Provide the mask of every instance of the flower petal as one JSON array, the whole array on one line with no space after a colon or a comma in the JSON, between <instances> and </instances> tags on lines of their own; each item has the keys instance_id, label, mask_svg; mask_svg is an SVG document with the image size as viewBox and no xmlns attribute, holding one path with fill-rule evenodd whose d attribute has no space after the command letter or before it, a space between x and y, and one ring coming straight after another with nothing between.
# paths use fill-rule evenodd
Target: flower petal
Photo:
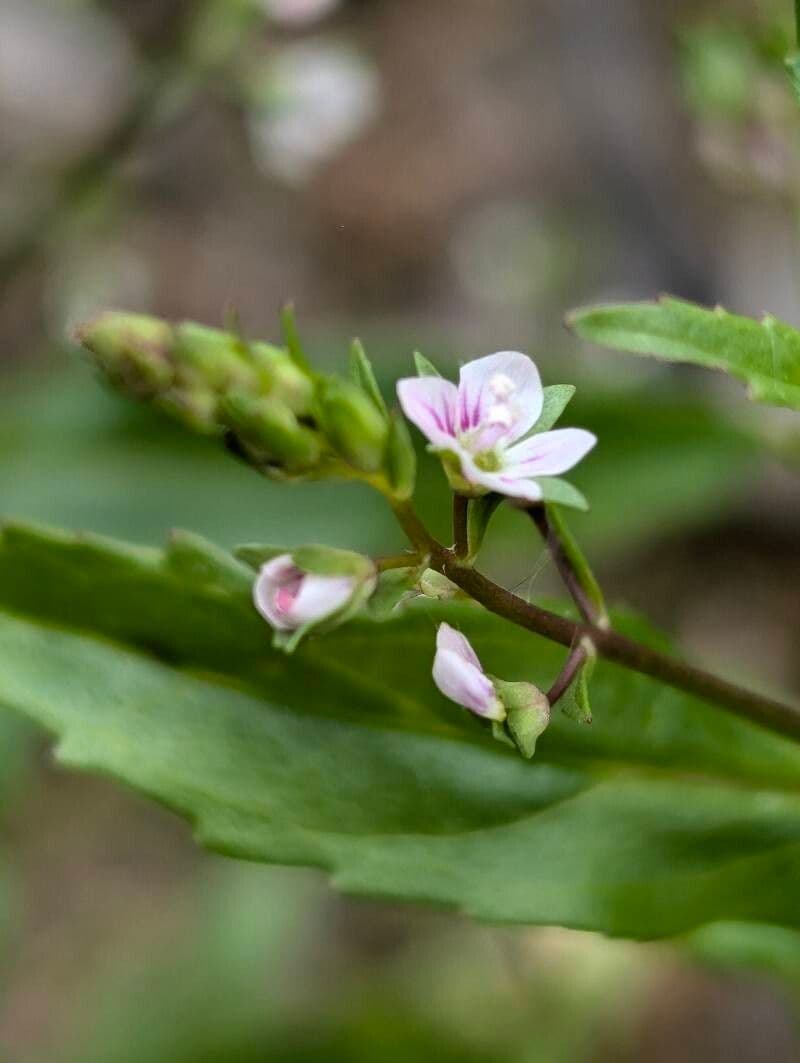
<instances>
[{"instance_id":1,"label":"flower petal","mask_svg":"<svg viewBox=\"0 0 800 1063\"><path fill-rule=\"evenodd\" d=\"M473 665L481 671L483 670L478 657L468 640L464 635L445 622L441 622L438 628L436 640L437 650L449 651L455 653Z\"/></svg>"},{"instance_id":2,"label":"flower petal","mask_svg":"<svg viewBox=\"0 0 800 1063\"><path fill-rule=\"evenodd\" d=\"M535 423L541 414L543 403L543 391L538 371L532 359L520 352L502 351L474 360L463 366L460 372L458 395L458 431L470 431L489 422L493 407L507 407L511 414L505 433L508 440L520 439Z\"/></svg>"},{"instance_id":3,"label":"flower petal","mask_svg":"<svg viewBox=\"0 0 800 1063\"><path fill-rule=\"evenodd\" d=\"M477 664L463 656L463 645L459 644L459 650L444 648L439 644L439 638L437 634L437 649L433 666L433 678L439 690L451 700L485 718L502 720L505 716L505 709L496 694L492 683ZM460 637L474 656L468 641ZM450 636L446 634L443 642L450 643Z\"/></svg>"},{"instance_id":4,"label":"flower petal","mask_svg":"<svg viewBox=\"0 0 800 1063\"><path fill-rule=\"evenodd\" d=\"M583 429L567 428L534 435L508 449L504 456L504 474L516 478L560 475L573 467L593 448L597 441L593 434Z\"/></svg>"},{"instance_id":5,"label":"flower petal","mask_svg":"<svg viewBox=\"0 0 800 1063\"><path fill-rule=\"evenodd\" d=\"M487 472L478 468L470 456L462 453L460 457L463 476L469 483L486 491L494 492L508 497L519 498L532 502L542 501L542 492L540 486L532 479L526 478L529 474L518 475L514 469L505 468L497 472Z\"/></svg>"},{"instance_id":6,"label":"flower petal","mask_svg":"<svg viewBox=\"0 0 800 1063\"><path fill-rule=\"evenodd\" d=\"M353 577L343 576L323 576L312 574L306 574L290 613L293 625L298 627L314 621L324 619L342 608L352 596L357 582Z\"/></svg>"},{"instance_id":7,"label":"flower petal","mask_svg":"<svg viewBox=\"0 0 800 1063\"><path fill-rule=\"evenodd\" d=\"M397 385L397 392L401 407L407 418L416 425L435 447L450 447L456 435L456 417L458 397L458 390L453 383L438 377L401 378Z\"/></svg>"},{"instance_id":8,"label":"flower petal","mask_svg":"<svg viewBox=\"0 0 800 1063\"><path fill-rule=\"evenodd\" d=\"M253 602L258 612L274 628L285 631L292 630L295 626L282 610L277 607L276 596L279 589L294 579L298 579L303 575L295 565L290 554L286 553L278 556L261 566L253 588Z\"/></svg>"}]
</instances>

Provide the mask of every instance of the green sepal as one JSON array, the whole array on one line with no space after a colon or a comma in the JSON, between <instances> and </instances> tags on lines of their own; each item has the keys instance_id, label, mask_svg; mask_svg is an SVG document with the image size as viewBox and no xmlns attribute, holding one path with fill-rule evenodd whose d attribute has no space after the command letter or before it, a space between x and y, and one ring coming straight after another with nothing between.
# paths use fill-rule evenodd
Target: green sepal
<instances>
[{"instance_id":1,"label":"green sepal","mask_svg":"<svg viewBox=\"0 0 800 1063\"><path fill-rule=\"evenodd\" d=\"M258 571L263 565L277 557L287 553L291 553L291 549L284 546L278 546L259 544L242 544L234 548L232 552L234 557L253 570Z\"/></svg>"},{"instance_id":2,"label":"green sepal","mask_svg":"<svg viewBox=\"0 0 800 1063\"><path fill-rule=\"evenodd\" d=\"M508 731L504 722L496 720L487 721L490 725L491 733L494 739L507 746L515 749L515 743Z\"/></svg>"},{"instance_id":3,"label":"green sepal","mask_svg":"<svg viewBox=\"0 0 800 1063\"><path fill-rule=\"evenodd\" d=\"M579 723L592 724L592 713L589 694L589 682L594 669L597 657L594 645L589 638L583 638L581 643L586 653L586 660L579 668L574 679L559 701L559 705L563 714L569 718Z\"/></svg>"},{"instance_id":4,"label":"green sepal","mask_svg":"<svg viewBox=\"0 0 800 1063\"><path fill-rule=\"evenodd\" d=\"M587 511L589 507L588 501L582 493L569 482L558 477L540 477L536 479L542 491L542 498L545 502L583 511Z\"/></svg>"},{"instance_id":5,"label":"green sepal","mask_svg":"<svg viewBox=\"0 0 800 1063\"><path fill-rule=\"evenodd\" d=\"M361 388L364 393L371 398L379 412L386 417L388 413L387 407L375 377L372 365L360 340L356 338L352 341L350 353L350 370L354 383Z\"/></svg>"},{"instance_id":6,"label":"green sepal","mask_svg":"<svg viewBox=\"0 0 800 1063\"><path fill-rule=\"evenodd\" d=\"M306 374L310 374L311 368L297 330L294 305L288 302L283 308L281 314L281 324L282 332L288 353L295 365Z\"/></svg>"},{"instance_id":7,"label":"green sepal","mask_svg":"<svg viewBox=\"0 0 800 1063\"><path fill-rule=\"evenodd\" d=\"M427 358L418 351L415 351L413 356L418 377L441 377L441 373L436 368Z\"/></svg>"},{"instance_id":8,"label":"green sepal","mask_svg":"<svg viewBox=\"0 0 800 1063\"><path fill-rule=\"evenodd\" d=\"M533 433L538 433L550 430L554 426L561 416L574 395L576 390L575 386L566 384L546 386L543 390L543 405L541 414L533 428Z\"/></svg>"},{"instance_id":9,"label":"green sepal","mask_svg":"<svg viewBox=\"0 0 800 1063\"><path fill-rule=\"evenodd\" d=\"M550 719L550 706L546 695L533 684L526 682L508 682L492 678L496 692L506 709L506 725L517 749L527 759L532 758L535 752L537 740L548 726Z\"/></svg>"},{"instance_id":10,"label":"green sepal","mask_svg":"<svg viewBox=\"0 0 800 1063\"><path fill-rule=\"evenodd\" d=\"M490 493L469 501L467 515L468 560L472 561L476 558L483 543L491 518L503 500L503 496L496 493Z\"/></svg>"},{"instance_id":11,"label":"green sepal","mask_svg":"<svg viewBox=\"0 0 800 1063\"><path fill-rule=\"evenodd\" d=\"M357 578L366 578L374 573L374 564L369 558L355 552L322 545L303 545L289 551L296 566L304 572L322 576L351 576Z\"/></svg>"},{"instance_id":12,"label":"green sepal","mask_svg":"<svg viewBox=\"0 0 800 1063\"><path fill-rule=\"evenodd\" d=\"M375 407L374 403L359 387L348 381L329 378L319 381L317 395L320 425L332 448L354 467L362 472L375 473L382 467L388 436L388 426L386 420Z\"/></svg>"},{"instance_id":13,"label":"green sepal","mask_svg":"<svg viewBox=\"0 0 800 1063\"><path fill-rule=\"evenodd\" d=\"M396 410L391 412L389 422L389 431L386 448L385 463L387 476L394 498L401 502L413 497L416 479L416 454L406 421Z\"/></svg>"}]
</instances>

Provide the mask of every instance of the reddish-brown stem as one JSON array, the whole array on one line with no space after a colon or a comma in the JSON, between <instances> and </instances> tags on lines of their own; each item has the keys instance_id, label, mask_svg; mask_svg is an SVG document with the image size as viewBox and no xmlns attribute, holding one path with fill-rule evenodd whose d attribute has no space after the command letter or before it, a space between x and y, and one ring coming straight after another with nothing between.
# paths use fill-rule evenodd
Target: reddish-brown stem
<instances>
[{"instance_id":1,"label":"reddish-brown stem","mask_svg":"<svg viewBox=\"0 0 800 1063\"><path fill-rule=\"evenodd\" d=\"M694 666L678 658L669 656L610 630L586 623L578 623L532 604L492 582L475 569L462 563L454 554L432 538L408 504L397 504L395 509L399 522L419 551L429 555L431 567L441 572L476 601L495 614L539 635L569 647L579 645L581 638L588 635L601 657L653 678L727 709L755 723L800 741L800 708L748 690Z\"/></svg>"}]
</instances>

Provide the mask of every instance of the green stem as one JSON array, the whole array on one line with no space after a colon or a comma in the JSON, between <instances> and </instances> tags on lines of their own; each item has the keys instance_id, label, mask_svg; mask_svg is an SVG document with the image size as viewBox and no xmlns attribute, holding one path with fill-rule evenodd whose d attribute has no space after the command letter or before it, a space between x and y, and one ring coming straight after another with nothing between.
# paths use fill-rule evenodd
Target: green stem
<instances>
[{"instance_id":1,"label":"green stem","mask_svg":"<svg viewBox=\"0 0 800 1063\"><path fill-rule=\"evenodd\" d=\"M545 541L562 578L566 586L577 605L584 620L603 629L610 628L610 621L601 588L579 546L566 525L557 506L546 506L539 503L526 510Z\"/></svg>"},{"instance_id":2,"label":"green stem","mask_svg":"<svg viewBox=\"0 0 800 1063\"><path fill-rule=\"evenodd\" d=\"M420 552L429 554L431 567L439 571L488 610L517 625L565 646L576 646L585 635L591 639L601 657L718 705L757 724L800 741L800 708L780 702L729 682L677 658L671 657L613 631L586 623L578 623L529 603L489 580L474 568L467 566L429 534L409 503L397 503L394 508L400 524Z\"/></svg>"},{"instance_id":3,"label":"green stem","mask_svg":"<svg viewBox=\"0 0 800 1063\"><path fill-rule=\"evenodd\" d=\"M375 559L375 566L378 572L382 572L396 569L411 568L420 564L420 557L418 553L414 552L407 552L399 554L380 557Z\"/></svg>"}]
</instances>

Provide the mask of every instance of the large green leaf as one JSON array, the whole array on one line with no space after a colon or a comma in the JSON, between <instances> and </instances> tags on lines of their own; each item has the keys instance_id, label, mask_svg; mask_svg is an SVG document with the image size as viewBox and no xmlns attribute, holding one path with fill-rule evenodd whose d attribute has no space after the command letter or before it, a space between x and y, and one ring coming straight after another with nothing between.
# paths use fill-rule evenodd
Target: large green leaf
<instances>
[{"instance_id":1,"label":"large green leaf","mask_svg":"<svg viewBox=\"0 0 800 1063\"><path fill-rule=\"evenodd\" d=\"M444 616L466 629L491 672L515 679L551 677L564 652L466 605L414 608L385 623L356 622L307 644L291 659L270 650L268 633L249 603L250 573L227 555L190 536L176 536L166 553L9 525L0 544L0 701L35 719L57 737L57 756L66 765L116 776L188 817L202 843L238 857L325 867L338 887L352 892L443 903L489 920L564 924L638 937L673 934L712 919L764 921L800 926L795 896L800 880L800 752L792 743L636 675L602 663L593 681L593 727L556 719L531 764L488 738L474 719L439 697L430 680L434 622Z\"/></svg>"},{"instance_id":2,"label":"large green leaf","mask_svg":"<svg viewBox=\"0 0 800 1063\"><path fill-rule=\"evenodd\" d=\"M760 321L731 314L721 308L710 310L676 298L664 297L657 302L649 302L591 307L575 310L568 316L568 325L581 337L612 348L723 370L743 380L754 400L800 409L800 332L768 315Z\"/></svg>"}]
</instances>

